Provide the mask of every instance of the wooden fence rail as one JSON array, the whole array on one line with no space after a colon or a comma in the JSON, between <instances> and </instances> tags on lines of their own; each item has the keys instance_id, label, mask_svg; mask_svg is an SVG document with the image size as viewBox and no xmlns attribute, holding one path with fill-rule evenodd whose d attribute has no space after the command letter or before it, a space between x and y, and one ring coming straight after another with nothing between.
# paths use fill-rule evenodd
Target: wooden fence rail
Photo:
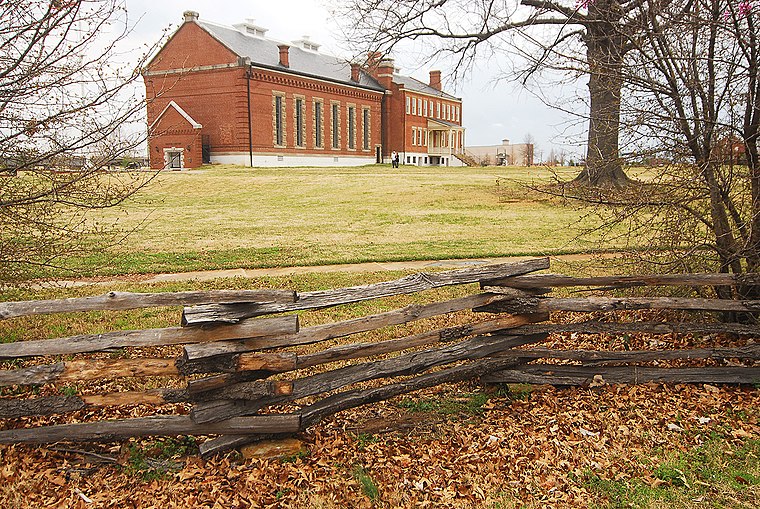
<instances>
[{"instance_id":1,"label":"wooden fence rail","mask_svg":"<svg viewBox=\"0 0 760 509\"><path fill-rule=\"evenodd\" d=\"M444 383L478 377L485 381L598 386L615 383L755 383L760 381L760 345L751 341L760 335L757 324L705 322L624 322L588 320L574 323L548 323L551 311L604 312L647 309L759 313L760 302L676 297L550 297L551 288L578 286L597 290L662 285L686 287L760 285L760 275L703 274L584 277L529 273L549 268L549 260L542 258L517 263L486 266L429 274L418 274L376 284L316 292L257 290L141 294L110 292L96 297L0 303L0 319L18 320L30 315L171 306L183 306L181 327L112 332L0 344L0 358L10 362L0 372L0 387L14 386L14 396L0 398L0 443L40 443L60 441L120 440L128 437L177 434L220 435L201 444L201 453L210 454L267 436L297 432L336 412ZM566 332L578 334L731 334L745 343L739 346L673 350L560 350L539 345L549 336ZM403 308L301 329L297 313L450 286L478 283L483 290L464 297ZM32 427L29 418L82 411L96 415L99 406L134 405L183 405L180 414ZM354 335L451 314L470 310L494 315L471 314L469 323L376 341L335 342ZM74 395L55 390L58 384L125 377L161 377L167 387ZM140 353L144 347L181 345L181 355L152 357ZM25 387L52 383L54 395L30 397ZM299 410L286 414L272 413L272 407L287 404ZM123 348L126 358L105 358L101 353ZM677 369L650 365L677 360Z\"/></svg>"}]
</instances>

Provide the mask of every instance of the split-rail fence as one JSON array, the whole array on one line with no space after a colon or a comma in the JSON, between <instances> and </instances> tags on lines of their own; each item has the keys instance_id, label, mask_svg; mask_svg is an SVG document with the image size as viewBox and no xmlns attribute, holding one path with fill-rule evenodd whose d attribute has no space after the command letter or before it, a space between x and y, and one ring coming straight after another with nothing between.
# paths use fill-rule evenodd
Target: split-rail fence
<instances>
[{"instance_id":1,"label":"split-rail fence","mask_svg":"<svg viewBox=\"0 0 760 509\"><path fill-rule=\"evenodd\" d=\"M211 454L266 437L296 433L337 412L439 384L475 378L490 382L583 385L656 382L671 383L752 384L760 383L760 328L756 325L709 320L629 322L591 319L575 323L549 323L549 314L554 311L595 312L648 309L760 314L760 301L672 297L602 297L598 291L644 286L733 287L760 284L760 275L701 274L583 277L531 273L550 268L547 257L505 264L481 266L452 271L415 274L392 281L327 291L227 290L149 294L113 292L94 297L0 303L0 320L39 314L183 306L181 327L126 331L0 344L0 361L5 361L0 372L0 387L14 386L13 396L0 398L0 443L48 443L60 441L108 441L152 435L186 435L213 436L201 444L201 454ZM588 334L731 334L740 339L738 347L626 351L550 349L539 345L551 334L561 332ZM298 312L417 292L451 285L471 285L474 294L450 300L409 306L377 314L300 329ZM334 339L466 310L477 311L471 323L375 342L344 342L314 350ZM121 377L153 377L174 382L163 388L81 395L61 391L55 396L35 396L31 387ZM65 414L109 405L155 405L155 416L35 426L34 416ZM140 347L183 345L178 358L145 358ZM673 360L719 359L708 366L668 368L652 366L652 361ZM597 290L589 297L549 297L552 288L577 287ZM117 349L126 354L116 358L88 355ZM170 403L186 411L169 414L158 409ZM384 385L362 383L382 379L388 380Z\"/></svg>"}]
</instances>

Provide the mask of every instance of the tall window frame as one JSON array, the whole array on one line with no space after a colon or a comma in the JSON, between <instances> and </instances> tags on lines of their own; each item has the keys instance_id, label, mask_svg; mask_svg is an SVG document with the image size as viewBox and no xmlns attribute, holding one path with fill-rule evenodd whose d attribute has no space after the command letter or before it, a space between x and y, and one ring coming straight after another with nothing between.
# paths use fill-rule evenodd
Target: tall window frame
<instances>
[{"instance_id":1,"label":"tall window frame","mask_svg":"<svg viewBox=\"0 0 760 509\"><path fill-rule=\"evenodd\" d=\"M362 133L362 146L363 150L370 150L370 121L371 117L369 108L362 108L362 124L363 128Z\"/></svg>"},{"instance_id":2,"label":"tall window frame","mask_svg":"<svg viewBox=\"0 0 760 509\"><path fill-rule=\"evenodd\" d=\"M306 147L305 138L305 98L298 96L294 97L294 124L295 134L294 139L296 147Z\"/></svg>"},{"instance_id":3,"label":"tall window frame","mask_svg":"<svg viewBox=\"0 0 760 509\"><path fill-rule=\"evenodd\" d=\"M314 144L315 148L323 148L323 100L314 100Z\"/></svg>"},{"instance_id":4,"label":"tall window frame","mask_svg":"<svg viewBox=\"0 0 760 509\"><path fill-rule=\"evenodd\" d=\"M286 123L285 114L286 98L284 93L276 92L273 95L273 145L282 147L286 145L286 137L285 133Z\"/></svg>"},{"instance_id":5,"label":"tall window frame","mask_svg":"<svg viewBox=\"0 0 760 509\"><path fill-rule=\"evenodd\" d=\"M356 109L355 105L347 105L347 116L348 144L348 149L352 150L356 150Z\"/></svg>"},{"instance_id":6,"label":"tall window frame","mask_svg":"<svg viewBox=\"0 0 760 509\"><path fill-rule=\"evenodd\" d=\"M331 103L331 117L332 149L340 149L340 107L339 103Z\"/></svg>"}]
</instances>

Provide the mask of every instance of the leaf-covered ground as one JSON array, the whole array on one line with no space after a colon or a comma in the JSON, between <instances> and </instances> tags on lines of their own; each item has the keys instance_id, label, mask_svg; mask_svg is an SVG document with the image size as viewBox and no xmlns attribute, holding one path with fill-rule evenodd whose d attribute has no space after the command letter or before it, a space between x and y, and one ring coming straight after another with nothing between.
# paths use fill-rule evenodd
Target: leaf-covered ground
<instances>
[{"instance_id":1,"label":"leaf-covered ground","mask_svg":"<svg viewBox=\"0 0 760 509\"><path fill-rule=\"evenodd\" d=\"M194 438L149 439L107 444L60 444L45 447L0 445L0 508L237 508L260 507L309 508L389 508L444 507L480 508L541 507L720 507L753 508L760 506L760 393L756 386L716 387L709 385L677 385L603 386L592 388L556 388L549 386L484 386L475 381L441 386L339 414L302 433L303 451L280 459L248 459L236 452L206 460L200 458ZM694 337L687 335L598 335L554 334L543 345L558 348L630 349L738 346L753 340L722 336ZM156 411L147 407L87 409L69 415L25 420L25 425L147 415ZM379 312L413 302L362 304L340 316L338 310L314 312L303 320L308 325ZM14 325L27 331L32 324L48 336L74 334L80 322L60 322L66 317L40 318ZM115 380L77 384L77 393L135 389ZM390 338L455 324L439 320L434 323L417 323L402 332L389 332ZM656 312L616 312L618 321L667 319ZM555 313L552 320L577 321L589 316ZM128 328L163 325L139 322L126 312ZM177 404L160 412L187 412L187 408ZM146 356L171 356L177 353L152 350ZM159 316L161 322L176 323L177 316ZM62 390L43 385L40 395ZM22 425L0 421L0 427ZM66 330L45 330L60 325Z\"/></svg>"},{"instance_id":2,"label":"leaf-covered ground","mask_svg":"<svg viewBox=\"0 0 760 509\"><path fill-rule=\"evenodd\" d=\"M282 459L246 459L235 453L209 460L200 460L189 441L168 440L136 441L130 445L53 447L1 446L0 495L4 507L103 507L124 508L219 507L493 507L639 507L637 500L662 500L663 506L712 507L756 507L760 496L760 429L758 425L759 392L752 388L717 388L709 386L611 386L594 389L557 389L550 387L518 387L510 394L501 389L481 397L479 387L465 384L445 387L339 415L302 435L307 452ZM103 457L65 450L96 451Z\"/></svg>"}]
</instances>

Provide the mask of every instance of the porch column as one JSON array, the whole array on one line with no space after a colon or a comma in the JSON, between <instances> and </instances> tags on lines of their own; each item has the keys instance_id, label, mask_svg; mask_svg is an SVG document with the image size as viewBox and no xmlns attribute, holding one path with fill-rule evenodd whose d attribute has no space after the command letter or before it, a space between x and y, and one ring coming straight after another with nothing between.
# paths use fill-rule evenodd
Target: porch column
<instances>
[{"instance_id":1,"label":"porch column","mask_svg":"<svg viewBox=\"0 0 760 509\"><path fill-rule=\"evenodd\" d=\"M453 135L452 137L453 130L450 128L448 132L448 155L447 166L450 166L452 151L453 139L452 141Z\"/></svg>"}]
</instances>

